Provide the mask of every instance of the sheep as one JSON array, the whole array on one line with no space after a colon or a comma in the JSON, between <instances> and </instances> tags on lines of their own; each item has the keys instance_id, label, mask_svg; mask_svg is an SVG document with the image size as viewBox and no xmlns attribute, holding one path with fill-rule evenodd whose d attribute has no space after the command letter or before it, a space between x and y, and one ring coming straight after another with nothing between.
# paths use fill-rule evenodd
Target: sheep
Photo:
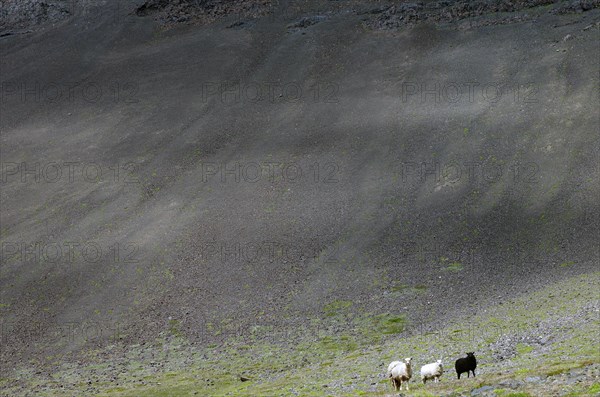
<instances>
[{"instance_id":1,"label":"sheep","mask_svg":"<svg viewBox=\"0 0 600 397\"><path fill-rule=\"evenodd\" d=\"M467 352L467 357L457 359L455 363L455 369L459 380L462 373L467 372L469 378L472 371L474 378L475 376L475 371L477 364L477 362L473 352Z\"/></svg>"},{"instance_id":2,"label":"sheep","mask_svg":"<svg viewBox=\"0 0 600 397\"><path fill-rule=\"evenodd\" d=\"M411 357L403 359L405 361L395 361L391 363L388 367L388 376L395 390L398 391L402 389L402 382L406 383L406 390L409 390L408 382L412 376L412 368L411 364L412 358Z\"/></svg>"},{"instance_id":3,"label":"sheep","mask_svg":"<svg viewBox=\"0 0 600 397\"><path fill-rule=\"evenodd\" d=\"M387 376L390 377L391 375L392 369L397 365L403 362L399 361L392 361L388 366L387 372Z\"/></svg>"},{"instance_id":4,"label":"sheep","mask_svg":"<svg viewBox=\"0 0 600 397\"><path fill-rule=\"evenodd\" d=\"M387 372L387 376L390 380L392 384L392 387L396 388L395 387L395 382L392 377L392 371L395 366L402 363L401 361L392 361L388 366Z\"/></svg>"},{"instance_id":5,"label":"sheep","mask_svg":"<svg viewBox=\"0 0 600 397\"><path fill-rule=\"evenodd\" d=\"M424 385L427 380L434 379L434 382L439 382L439 378L443 375L443 369L442 360L437 360L437 362L428 364L422 366L420 371L421 377Z\"/></svg>"}]
</instances>

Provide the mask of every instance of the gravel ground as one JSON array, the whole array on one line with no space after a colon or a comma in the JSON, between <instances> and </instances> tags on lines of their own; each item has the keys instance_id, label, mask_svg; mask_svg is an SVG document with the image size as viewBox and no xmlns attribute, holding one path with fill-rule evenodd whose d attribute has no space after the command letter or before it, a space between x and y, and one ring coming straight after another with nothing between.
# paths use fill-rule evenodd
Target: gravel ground
<instances>
[{"instance_id":1,"label":"gravel ground","mask_svg":"<svg viewBox=\"0 0 600 397\"><path fill-rule=\"evenodd\" d=\"M493 352L493 358L500 361L513 357L518 354L516 348L519 343L536 346L536 354L541 354L550 349L553 342L557 342L565 339L569 337L569 330L578 324L584 324L597 321L600 316L600 301L590 302L575 314L567 316L562 316L542 321L533 329L528 330L524 333L503 336L493 344L490 347Z\"/></svg>"},{"instance_id":2,"label":"gravel ground","mask_svg":"<svg viewBox=\"0 0 600 397\"><path fill-rule=\"evenodd\" d=\"M420 2L402 2L388 6L380 6L369 11L370 14L376 14L375 18L369 19L368 25L375 29L395 29L420 22L443 23L455 22L485 16L489 16L488 20L477 20L470 24L469 27L521 22L533 19L535 16L524 13L528 10L537 7L551 5L551 9L545 12L557 14L562 14L582 12L600 7L600 0L563 1L541 0L507 1L499 0L469 0L467 1L442 1ZM521 15L510 15L518 12L523 12Z\"/></svg>"},{"instance_id":3,"label":"gravel ground","mask_svg":"<svg viewBox=\"0 0 600 397\"><path fill-rule=\"evenodd\" d=\"M72 6L73 2L69 0L5 0L0 3L0 36L15 34L24 31L30 31L36 28L40 25L57 23L71 17L73 11Z\"/></svg>"},{"instance_id":4,"label":"gravel ground","mask_svg":"<svg viewBox=\"0 0 600 397\"><path fill-rule=\"evenodd\" d=\"M164 27L168 28L180 24L204 24L212 22L220 18L226 17L234 15L239 18L243 18L250 19L264 16L272 11L272 0L235 0L231 1L215 0L174 0L170 1L162 0L147 0L137 8L136 13L139 16L146 16L150 15Z\"/></svg>"},{"instance_id":5,"label":"gravel ground","mask_svg":"<svg viewBox=\"0 0 600 397\"><path fill-rule=\"evenodd\" d=\"M597 87L599 10L596 3L557 3L546 9L527 2L506 2L516 11L503 11L507 18L536 17L519 22L460 29L464 16L500 7L498 2L422 3L396 3L394 12L383 3L315 1L309 8L282 2L267 13L268 2L177 2L124 0L116 3L87 1L68 14L60 2L22 1L2 1L4 29L29 31L0 38L2 89L0 122L3 164L37 166L68 162L102 167L104 178L90 182L80 167L72 181L64 167L62 180L49 182L3 169L1 197L3 247L27 247L33 242L92 242L103 248L103 258L49 261L16 252L1 264L0 285L3 343L1 354L4 372L41 357L60 357L34 364L53 369L65 361L89 360L81 353L109 346L117 328L122 345L148 344L174 329L197 344L221 343L230 328L248 336L253 328L273 327L283 335L312 317L328 319L327 307L348 303L348 321L334 324L336 333L352 332L352 320L367 314L397 316L427 329L536 291L558 280L595 271L598 266L599 207ZM304 177L296 181L291 173L249 182L247 174L231 176L232 166L273 162L300 167ZM494 347L499 357L511 357L518 344L536 340L536 335L516 335ZM258 258L232 254L237 247L274 242L279 247ZM465 90L457 102L446 95L454 88L477 82L474 99ZM208 173L210 166L227 167L223 175ZM458 163L462 178L448 178ZM404 14L420 22L404 27ZM259 87L266 87L259 99L250 95ZM63 88L63 96L53 97L55 87ZM477 164L475 177L469 174L470 165ZM103 14L104 5L119 5Z\"/></svg>"}]
</instances>

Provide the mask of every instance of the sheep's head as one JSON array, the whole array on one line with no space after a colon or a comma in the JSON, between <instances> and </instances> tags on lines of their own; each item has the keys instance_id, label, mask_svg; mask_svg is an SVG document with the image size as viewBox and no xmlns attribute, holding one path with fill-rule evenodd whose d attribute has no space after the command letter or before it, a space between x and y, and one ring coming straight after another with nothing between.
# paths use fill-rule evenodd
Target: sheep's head
<instances>
[{"instance_id":1,"label":"sheep's head","mask_svg":"<svg viewBox=\"0 0 600 397\"><path fill-rule=\"evenodd\" d=\"M408 357L410 358L405 358L405 363L408 365L410 365L412 360L412 357Z\"/></svg>"},{"instance_id":2,"label":"sheep's head","mask_svg":"<svg viewBox=\"0 0 600 397\"><path fill-rule=\"evenodd\" d=\"M437 365L438 363L441 367L442 363L442 360L440 359L441 360L437 360Z\"/></svg>"},{"instance_id":3,"label":"sheep's head","mask_svg":"<svg viewBox=\"0 0 600 397\"><path fill-rule=\"evenodd\" d=\"M466 353L468 357L473 357L474 359L474 352L468 352Z\"/></svg>"}]
</instances>

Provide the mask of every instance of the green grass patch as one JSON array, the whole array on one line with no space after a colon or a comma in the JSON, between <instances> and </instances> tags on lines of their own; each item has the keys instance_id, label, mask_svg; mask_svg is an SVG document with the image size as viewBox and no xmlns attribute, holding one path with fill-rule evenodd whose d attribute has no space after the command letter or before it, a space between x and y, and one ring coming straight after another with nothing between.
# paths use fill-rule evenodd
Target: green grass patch
<instances>
[{"instance_id":1,"label":"green grass patch","mask_svg":"<svg viewBox=\"0 0 600 397\"><path fill-rule=\"evenodd\" d=\"M395 292L400 292L405 291L410 287L406 284L400 284L396 285L392 285L394 286L390 287L390 291Z\"/></svg>"},{"instance_id":2,"label":"green grass patch","mask_svg":"<svg viewBox=\"0 0 600 397\"><path fill-rule=\"evenodd\" d=\"M518 343L520 344L517 344L516 349L517 353L521 355L523 354L527 354L533 351L534 349L533 347L522 343Z\"/></svg>"},{"instance_id":3,"label":"green grass patch","mask_svg":"<svg viewBox=\"0 0 600 397\"><path fill-rule=\"evenodd\" d=\"M353 305L353 301L340 300L336 300L328 304L323 307L323 311L324 311L326 316L330 317L338 315L344 312Z\"/></svg>"},{"instance_id":4,"label":"green grass patch","mask_svg":"<svg viewBox=\"0 0 600 397\"><path fill-rule=\"evenodd\" d=\"M521 368L514 371L515 376L516 375L524 375L532 373L530 368Z\"/></svg>"},{"instance_id":5,"label":"green grass patch","mask_svg":"<svg viewBox=\"0 0 600 397\"><path fill-rule=\"evenodd\" d=\"M446 266L444 270L452 272L458 272L462 270L463 270L463 265L459 262L452 262L447 267Z\"/></svg>"},{"instance_id":6,"label":"green grass patch","mask_svg":"<svg viewBox=\"0 0 600 397\"><path fill-rule=\"evenodd\" d=\"M580 368L584 366L589 362L584 361L582 362L557 362L553 364L546 368L544 368L543 373L548 376L552 376L567 372L573 369Z\"/></svg>"},{"instance_id":7,"label":"green grass patch","mask_svg":"<svg viewBox=\"0 0 600 397\"><path fill-rule=\"evenodd\" d=\"M326 336L320 339L319 338L319 342L320 348L330 351L341 351L350 352L355 350L358 348L358 344L353 340L353 338L347 335L343 335L339 337Z\"/></svg>"},{"instance_id":8,"label":"green grass patch","mask_svg":"<svg viewBox=\"0 0 600 397\"><path fill-rule=\"evenodd\" d=\"M559 265L561 267L569 267L574 265L576 263L573 261L567 261L569 262L564 262Z\"/></svg>"},{"instance_id":9,"label":"green grass patch","mask_svg":"<svg viewBox=\"0 0 600 397\"><path fill-rule=\"evenodd\" d=\"M181 337L183 336L180 330L179 331L180 323L178 320L172 319L168 321L168 326L169 332L170 334L176 337Z\"/></svg>"},{"instance_id":10,"label":"green grass patch","mask_svg":"<svg viewBox=\"0 0 600 397\"><path fill-rule=\"evenodd\" d=\"M588 392L592 394L596 393L600 394L600 383L594 383L588 390Z\"/></svg>"},{"instance_id":11,"label":"green grass patch","mask_svg":"<svg viewBox=\"0 0 600 397\"><path fill-rule=\"evenodd\" d=\"M373 317L372 322L374 327L374 331L381 334L386 335L392 335L401 333L405 330L407 322L405 316L395 316L388 314L384 314Z\"/></svg>"},{"instance_id":12,"label":"green grass patch","mask_svg":"<svg viewBox=\"0 0 600 397\"><path fill-rule=\"evenodd\" d=\"M508 392L504 394L500 394L500 396L505 397L531 397L531 395L529 393L525 392Z\"/></svg>"}]
</instances>

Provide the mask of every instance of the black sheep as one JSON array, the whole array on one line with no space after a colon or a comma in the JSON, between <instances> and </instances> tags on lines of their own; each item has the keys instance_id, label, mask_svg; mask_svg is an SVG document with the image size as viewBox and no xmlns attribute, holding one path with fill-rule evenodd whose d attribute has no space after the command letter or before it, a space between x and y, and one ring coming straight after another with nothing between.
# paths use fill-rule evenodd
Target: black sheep
<instances>
[{"instance_id":1,"label":"black sheep","mask_svg":"<svg viewBox=\"0 0 600 397\"><path fill-rule=\"evenodd\" d=\"M456 372L459 380L462 373L467 372L469 378L472 371L474 378L475 376L475 371L477 364L477 362L473 352L468 352L466 357L456 360L455 365Z\"/></svg>"}]
</instances>

